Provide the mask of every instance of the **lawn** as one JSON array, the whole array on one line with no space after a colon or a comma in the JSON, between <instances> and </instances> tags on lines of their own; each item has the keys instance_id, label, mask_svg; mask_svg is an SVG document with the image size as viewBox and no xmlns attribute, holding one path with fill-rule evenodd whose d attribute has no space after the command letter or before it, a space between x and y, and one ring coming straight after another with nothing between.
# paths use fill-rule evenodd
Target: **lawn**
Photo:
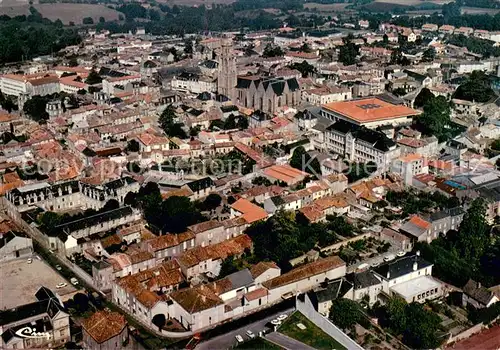
<instances>
[{"instance_id":1,"label":"lawn","mask_svg":"<svg viewBox=\"0 0 500 350\"><path fill-rule=\"evenodd\" d=\"M281 325L278 331L283 334L319 350L323 349L327 350L336 349L346 349L343 346L327 334L299 312L295 312ZM306 328L303 330L299 329L296 325L298 323L302 323Z\"/></svg>"},{"instance_id":2,"label":"lawn","mask_svg":"<svg viewBox=\"0 0 500 350\"><path fill-rule=\"evenodd\" d=\"M257 337L253 339L252 339L237 346L237 349L260 350L281 350L282 348L275 344L268 341L261 337Z\"/></svg>"}]
</instances>

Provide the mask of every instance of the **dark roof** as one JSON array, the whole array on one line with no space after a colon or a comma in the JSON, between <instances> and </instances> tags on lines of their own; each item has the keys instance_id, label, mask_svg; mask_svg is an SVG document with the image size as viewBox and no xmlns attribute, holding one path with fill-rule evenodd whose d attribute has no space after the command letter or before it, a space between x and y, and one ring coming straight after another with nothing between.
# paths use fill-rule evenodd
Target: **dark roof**
<instances>
[{"instance_id":1,"label":"dark roof","mask_svg":"<svg viewBox=\"0 0 500 350\"><path fill-rule=\"evenodd\" d=\"M1 233L0 234L0 248L4 247L6 244L13 240L16 236L16 234L12 231L7 231L9 232Z\"/></svg>"},{"instance_id":2,"label":"dark roof","mask_svg":"<svg viewBox=\"0 0 500 350\"><path fill-rule=\"evenodd\" d=\"M454 207L456 208L447 209L432 213L430 216L430 220L433 221L437 221L443 219L447 217L458 216L464 214L464 210L460 207Z\"/></svg>"},{"instance_id":3,"label":"dark roof","mask_svg":"<svg viewBox=\"0 0 500 350\"><path fill-rule=\"evenodd\" d=\"M244 269L229 275L225 278L227 279L231 282L232 288L233 289L237 289L246 286L248 286L254 283L254 280L249 270L248 269Z\"/></svg>"},{"instance_id":4,"label":"dark roof","mask_svg":"<svg viewBox=\"0 0 500 350\"><path fill-rule=\"evenodd\" d=\"M236 88L243 89L248 89L253 83L257 89L261 83L265 89L263 90L268 90L269 86L277 96L282 95L286 85L290 91L295 91L299 89L299 84L296 78L285 79L273 77L269 78L264 78L253 80L242 77L237 79L237 84Z\"/></svg>"},{"instance_id":5,"label":"dark roof","mask_svg":"<svg viewBox=\"0 0 500 350\"><path fill-rule=\"evenodd\" d=\"M100 213L83 218L63 224L59 225L55 227L55 231L61 232L65 232L68 234L72 232L99 224L105 222L110 221L124 217L133 213L132 208L128 206L123 207Z\"/></svg>"},{"instance_id":6,"label":"dark roof","mask_svg":"<svg viewBox=\"0 0 500 350\"><path fill-rule=\"evenodd\" d=\"M250 87L252 82L252 80L243 78L238 78L236 88L242 89L246 89Z\"/></svg>"},{"instance_id":7,"label":"dark roof","mask_svg":"<svg viewBox=\"0 0 500 350\"><path fill-rule=\"evenodd\" d=\"M101 76L114 77L112 78L121 77L127 76L127 74L104 67L103 67L99 70L98 74Z\"/></svg>"},{"instance_id":8,"label":"dark roof","mask_svg":"<svg viewBox=\"0 0 500 350\"><path fill-rule=\"evenodd\" d=\"M235 111L239 111L238 107L234 105L229 105L227 106L221 106L220 108L223 113L231 112Z\"/></svg>"},{"instance_id":9,"label":"dark roof","mask_svg":"<svg viewBox=\"0 0 500 350\"><path fill-rule=\"evenodd\" d=\"M495 294L484 287L479 283L471 279L467 283L463 288L463 292L468 296L479 302L484 305L488 304L494 295Z\"/></svg>"},{"instance_id":10,"label":"dark roof","mask_svg":"<svg viewBox=\"0 0 500 350\"><path fill-rule=\"evenodd\" d=\"M342 298L353 286L351 282L343 278L329 282L325 289L320 290L316 291L316 297L319 303L320 302L334 300L338 298Z\"/></svg>"},{"instance_id":11,"label":"dark roof","mask_svg":"<svg viewBox=\"0 0 500 350\"><path fill-rule=\"evenodd\" d=\"M211 60L206 60L202 62L198 65L211 69L216 69L218 66L218 62Z\"/></svg>"},{"instance_id":12,"label":"dark roof","mask_svg":"<svg viewBox=\"0 0 500 350\"><path fill-rule=\"evenodd\" d=\"M412 255L399 258L395 260L382 264L372 270L385 279L390 280L403 276L413 271L413 265L416 261L417 265L417 270L432 266L432 264L426 261L418 255Z\"/></svg>"},{"instance_id":13,"label":"dark roof","mask_svg":"<svg viewBox=\"0 0 500 350\"><path fill-rule=\"evenodd\" d=\"M197 192L201 190L215 186L215 185L213 181L210 177L206 177L201 179L195 180L186 184L193 192Z\"/></svg>"},{"instance_id":14,"label":"dark roof","mask_svg":"<svg viewBox=\"0 0 500 350\"><path fill-rule=\"evenodd\" d=\"M146 68L156 68L157 66L158 65L154 62L150 60L146 60L148 61L145 61L143 65L145 69Z\"/></svg>"},{"instance_id":15,"label":"dark roof","mask_svg":"<svg viewBox=\"0 0 500 350\"><path fill-rule=\"evenodd\" d=\"M351 133L356 139L361 140L372 145L372 147L384 152L389 151L391 148L396 146L396 143L390 139L383 133L375 130L369 129L364 126L359 126L343 120L339 120L334 123L326 128L326 130L333 131L343 134Z\"/></svg>"},{"instance_id":16,"label":"dark roof","mask_svg":"<svg viewBox=\"0 0 500 350\"><path fill-rule=\"evenodd\" d=\"M375 277L373 271L369 270L368 270L358 273L353 273L352 275L348 276L349 280L352 281L355 289L361 289L368 288L368 287L376 285L381 284L381 281Z\"/></svg>"},{"instance_id":17,"label":"dark roof","mask_svg":"<svg viewBox=\"0 0 500 350\"><path fill-rule=\"evenodd\" d=\"M0 324L1 326L20 321L32 317L46 313L52 318L60 311L64 311L64 307L60 303L51 291L44 287L42 287L35 294L37 298L46 298L35 302L19 306L10 310L0 311Z\"/></svg>"},{"instance_id":18,"label":"dark roof","mask_svg":"<svg viewBox=\"0 0 500 350\"><path fill-rule=\"evenodd\" d=\"M211 100L212 98L211 94L208 92L203 92L201 93L197 96L197 98L198 100L205 101Z\"/></svg>"}]
</instances>

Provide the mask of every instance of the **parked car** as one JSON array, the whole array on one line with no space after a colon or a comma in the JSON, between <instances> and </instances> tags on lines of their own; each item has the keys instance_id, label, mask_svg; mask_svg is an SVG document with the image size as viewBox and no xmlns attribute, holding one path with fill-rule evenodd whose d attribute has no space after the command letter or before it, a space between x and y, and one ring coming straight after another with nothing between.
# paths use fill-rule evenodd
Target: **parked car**
<instances>
[{"instance_id":1,"label":"parked car","mask_svg":"<svg viewBox=\"0 0 500 350\"><path fill-rule=\"evenodd\" d=\"M240 336L239 334L235 336L236 339L238 343L243 343L244 341L241 335Z\"/></svg>"},{"instance_id":2,"label":"parked car","mask_svg":"<svg viewBox=\"0 0 500 350\"><path fill-rule=\"evenodd\" d=\"M56 269L59 271L63 270L61 269L63 268L59 265L56 265Z\"/></svg>"},{"instance_id":3,"label":"parked car","mask_svg":"<svg viewBox=\"0 0 500 350\"><path fill-rule=\"evenodd\" d=\"M269 322L274 326L279 326L281 323L281 321L277 319L273 319L273 320Z\"/></svg>"},{"instance_id":4,"label":"parked car","mask_svg":"<svg viewBox=\"0 0 500 350\"><path fill-rule=\"evenodd\" d=\"M67 286L67 283L64 283L62 282L56 285L57 290L58 289L62 288Z\"/></svg>"},{"instance_id":5,"label":"parked car","mask_svg":"<svg viewBox=\"0 0 500 350\"><path fill-rule=\"evenodd\" d=\"M402 257L406 255L406 252L404 251L399 251L397 254L398 257Z\"/></svg>"},{"instance_id":6,"label":"parked car","mask_svg":"<svg viewBox=\"0 0 500 350\"><path fill-rule=\"evenodd\" d=\"M386 262L391 261L395 259L395 255L391 254L386 256L385 255L384 260Z\"/></svg>"},{"instance_id":7,"label":"parked car","mask_svg":"<svg viewBox=\"0 0 500 350\"><path fill-rule=\"evenodd\" d=\"M286 314L282 314L278 316L277 319L277 320L281 322L285 320L288 316Z\"/></svg>"},{"instance_id":8,"label":"parked car","mask_svg":"<svg viewBox=\"0 0 500 350\"><path fill-rule=\"evenodd\" d=\"M372 262L370 266L372 267L376 267L380 265L380 262L373 262L373 264Z\"/></svg>"},{"instance_id":9,"label":"parked car","mask_svg":"<svg viewBox=\"0 0 500 350\"><path fill-rule=\"evenodd\" d=\"M77 285L79 284L78 280L74 277L73 276L70 280L70 281L73 285Z\"/></svg>"},{"instance_id":10,"label":"parked car","mask_svg":"<svg viewBox=\"0 0 500 350\"><path fill-rule=\"evenodd\" d=\"M31 264L33 260L31 259L33 258L28 258L27 263L30 264Z\"/></svg>"},{"instance_id":11,"label":"parked car","mask_svg":"<svg viewBox=\"0 0 500 350\"><path fill-rule=\"evenodd\" d=\"M255 335L252 331L248 330L247 329L246 334L250 339L256 338L255 337Z\"/></svg>"}]
</instances>

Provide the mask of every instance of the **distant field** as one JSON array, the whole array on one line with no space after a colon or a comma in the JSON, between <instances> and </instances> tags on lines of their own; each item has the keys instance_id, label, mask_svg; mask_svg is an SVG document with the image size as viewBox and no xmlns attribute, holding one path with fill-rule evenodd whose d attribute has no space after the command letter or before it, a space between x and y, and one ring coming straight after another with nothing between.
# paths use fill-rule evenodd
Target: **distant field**
<instances>
[{"instance_id":1,"label":"distant field","mask_svg":"<svg viewBox=\"0 0 500 350\"><path fill-rule=\"evenodd\" d=\"M33 5L41 14L44 17L54 21L60 19L65 24L69 24L69 22L73 22L76 24L81 24L84 17L92 17L95 23L97 23L100 17L104 17L105 19L110 21L119 19L120 12L110 9L103 5L83 4L57 3L55 4L37 4ZM29 5L23 5L19 2L20 5L15 6L14 1L10 1L8 6L5 2L0 3L0 15L7 15L11 17L19 15L29 15Z\"/></svg>"},{"instance_id":2,"label":"distant field","mask_svg":"<svg viewBox=\"0 0 500 350\"><path fill-rule=\"evenodd\" d=\"M168 5L172 5L197 6L204 5L208 6L214 4L230 4L236 2L236 0L158 0L158 3L166 4Z\"/></svg>"},{"instance_id":3,"label":"distant field","mask_svg":"<svg viewBox=\"0 0 500 350\"><path fill-rule=\"evenodd\" d=\"M375 0L376 3L382 3L395 4L408 6L412 6L421 5L426 3L430 3L434 4L441 5L452 2L454 0L428 0L424 1L420 0Z\"/></svg>"},{"instance_id":4,"label":"distant field","mask_svg":"<svg viewBox=\"0 0 500 350\"><path fill-rule=\"evenodd\" d=\"M330 4L310 3L306 3L305 5L304 3L304 8L309 9L315 8L319 10L317 11L323 12L327 12L344 11L346 7L350 5L349 3L334 3Z\"/></svg>"},{"instance_id":5,"label":"distant field","mask_svg":"<svg viewBox=\"0 0 500 350\"><path fill-rule=\"evenodd\" d=\"M467 7L462 7L461 11L463 15L464 13L469 14L486 14L495 15L495 14L500 12L500 9L491 9L485 8Z\"/></svg>"}]
</instances>

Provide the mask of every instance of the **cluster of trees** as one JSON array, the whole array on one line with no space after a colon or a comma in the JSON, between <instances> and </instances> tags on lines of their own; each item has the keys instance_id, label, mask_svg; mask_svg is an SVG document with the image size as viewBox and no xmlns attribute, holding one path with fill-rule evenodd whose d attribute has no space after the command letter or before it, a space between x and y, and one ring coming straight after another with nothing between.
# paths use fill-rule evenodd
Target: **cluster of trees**
<instances>
[{"instance_id":1,"label":"cluster of trees","mask_svg":"<svg viewBox=\"0 0 500 350\"><path fill-rule=\"evenodd\" d=\"M168 105L163 111L159 118L159 122L160 126L169 137L178 137L182 139L187 138L187 134L183 128L183 124L175 121L176 115L174 107L172 105Z\"/></svg>"},{"instance_id":2,"label":"cluster of trees","mask_svg":"<svg viewBox=\"0 0 500 350\"><path fill-rule=\"evenodd\" d=\"M154 230L165 233L181 233L186 231L186 227L206 220L206 219L201 213L198 207L186 197L173 196L163 200L161 196L159 188L156 183L148 182L145 186L141 187L138 193L129 192L124 199L125 204L142 209L144 216L148 223Z\"/></svg>"},{"instance_id":3,"label":"cluster of trees","mask_svg":"<svg viewBox=\"0 0 500 350\"><path fill-rule=\"evenodd\" d=\"M97 84L101 83L103 79L102 78L93 68L89 73L85 81L85 83L90 85Z\"/></svg>"},{"instance_id":4,"label":"cluster of trees","mask_svg":"<svg viewBox=\"0 0 500 350\"><path fill-rule=\"evenodd\" d=\"M296 214L289 211L279 211L264 223L263 221L255 223L247 229L246 233L251 237L254 244L254 252L256 259L265 260L269 259L276 262L281 268L286 270L290 268L289 264L289 260L299 256L314 248L318 244L321 246L326 246L334 243L339 240L337 235L347 236L352 235L353 228L350 224L346 222L344 217L329 216L327 223L311 223L300 213Z\"/></svg>"},{"instance_id":5,"label":"cluster of trees","mask_svg":"<svg viewBox=\"0 0 500 350\"><path fill-rule=\"evenodd\" d=\"M311 75L317 71L316 67L308 63L304 60L303 62L299 63L294 63L289 66L292 69L296 69L303 75L301 76L305 78Z\"/></svg>"},{"instance_id":6,"label":"cluster of trees","mask_svg":"<svg viewBox=\"0 0 500 350\"><path fill-rule=\"evenodd\" d=\"M304 171L314 176L322 176L321 166L317 158L312 158L306 151L303 146L298 146L294 151L290 160L290 166L299 170Z\"/></svg>"},{"instance_id":7,"label":"cluster of trees","mask_svg":"<svg viewBox=\"0 0 500 350\"><path fill-rule=\"evenodd\" d=\"M56 52L69 45L77 45L82 41L76 29L65 29L60 19L54 22L44 18L32 7L30 10L31 14L27 16L24 15L11 18L5 15L0 16L0 56L0 64L32 59L37 56L49 54Z\"/></svg>"},{"instance_id":8,"label":"cluster of trees","mask_svg":"<svg viewBox=\"0 0 500 350\"><path fill-rule=\"evenodd\" d=\"M465 82L458 87L453 96L453 98L461 99L470 101L481 102L486 102L496 95L495 94L491 87L489 78L484 72L480 71L473 71L469 76Z\"/></svg>"},{"instance_id":9,"label":"cluster of trees","mask_svg":"<svg viewBox=\"0 0 500 350\"><path fill-rule=\"evenodd\" d=\"M267 44L263 51L263 57L280 57L284 55L284 51L279 46L275 45L268 43L270 44Z\"/></svg>"},{"instance_id":10,"label":"cluster of trees","mask_svg":"<svg viewBox=\"0 0 500 350\"><path fill-rule=\"evenodd\" d=\"M463 36L465 35L459 34L461 35L454 35L448 38L448 43L454 45L462 47L466 47L468 50L477 54L483 55L484 58L487 58L491 56L495 57L500 56L500 48L493 45L493 42L491 41L478 38Z\"/></svg>"},{"instance_id":11,"label":"cluster of trees","mask_svg":"<svg viewBox=\"0 0 500 350\"><path fill-rule=\"evenodd\" d=\"M343 65L352 65L356 63L356 57L358 56L359 52L359 47L352 42L353 36L350 34L349 36L343 39L343 44L340 48L338 59L338 61L343 63Z\"/></svg>"},{"instance_id":12,"label":"cluster of trees","mask_svg":"<svg viewBox=\"0 0 500 350\"><path fill-rule=\"evenodd\" d=\"M0 90L0 104L1 108L5 110L10 113L13 110L17 110L18 108L17 104L15 104L12 98L4 96L2 92Z\"/></svg>"},{"instance_id":13,"label":"cluster of trees","mask_svg":"<svg viewBox=\"0 0 500 350\"><path fill-rule=\"evenodd\" d=\"M433 272L440 279L451 284L461 287L471 278L481 282L486 286L497 285L500 281L500 242L492 239L490 227L486 220L486 203L481 197L472 202L458 230L448 232L446 236L434 240L431 244L419 243L416 248L420 250L423 257L434 264Z\"/></svg>"},{"instance_id":14,"label":"cluster of trees","mask_svg":"<svg viewBox=\"0 0 500 350\"><path fill-rule=\"evenodd\" d=\"M389 191L386 195L385 200L395 206L402 207L403 211L402 216L405 217L411 214L415 214L421 212L426 212L432 209L451 209L460 206L460 201L455 197L449 198L437 191L432 193L424 192L418 193L418 195L411 191L400 191L402 192Z\"/></svg>"},{"instance_id":15,"label":"cluster of trees","mask_svg":"<svg viewBox=\"0 0 500 350\"><path fill-rule=\"evenodd\" d=\"M441 143L451 138L461 130L456 124L452 123L450 117L451 109L450 104L444 96L432 97L425 92L426 96L420 97L420 101L425 101L423 107L423 112L416 120L415 127L425 135L436 136Z\"/></svg>"},{"instance_id":16,"label":"cluster of trees","mask_svg":"<svg viewBox=\"0 0 500 350\"><path fill-rule=\"evenodd\" d=\"M383 327L388 328L395 334L402 335L402 342L411 348L423 349L438 348L442 341L437 336L436 332L441 320L439 316L431 311L427 310L422 304L418 303L407 304L404 300L398 297L393 297L388 301L386 305L380 307L375 310L380 323Z\"/></svg>"},{"instance_id":17,"label":"cluster of trees","mask_svg":"<svg viewBox=\"0 0 500 350\"><path fill-rule=\"evenodd\" d=\"M217 128L223 130L227 130L238 129L243 130L248 128L249 123L247 118L243 116L235 116L234 114L230 114L226 120L224 121L220 120L216 120L212 122L211 123L209 129L212 129Z\"/></svg>"}]
</instances>

